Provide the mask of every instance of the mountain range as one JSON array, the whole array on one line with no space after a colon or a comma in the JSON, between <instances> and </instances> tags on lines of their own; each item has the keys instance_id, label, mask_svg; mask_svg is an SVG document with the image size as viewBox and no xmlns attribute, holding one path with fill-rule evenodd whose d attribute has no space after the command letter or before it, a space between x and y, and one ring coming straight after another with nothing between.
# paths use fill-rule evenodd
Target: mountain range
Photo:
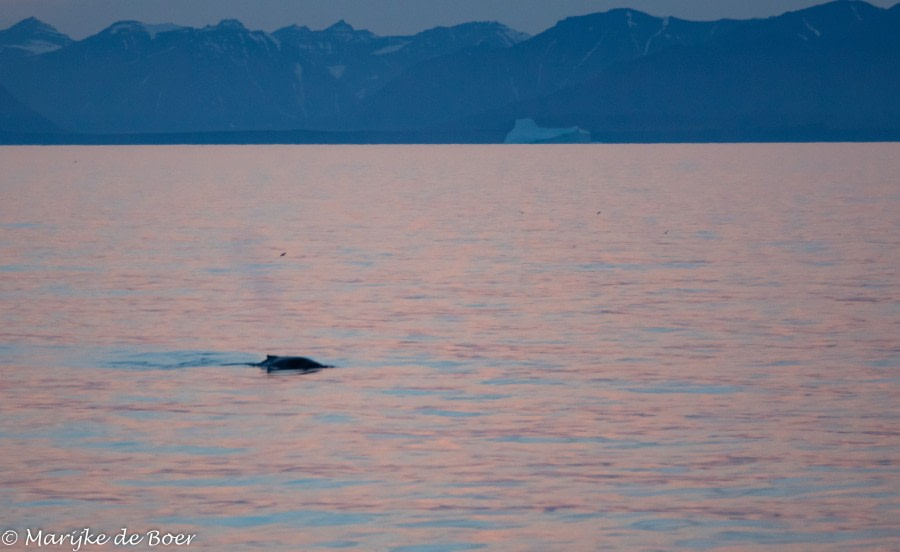
<instances>
[{"instance_id":1,"label":"mountain range","mask_svg":"<svg viewBox=\"0 0 900 552\"><path fill-rule=\"evenodd\" d=\"M435 28L410 36L378 36L341 21L322 31L292 25L270 33L250 30L234 19L201 28L122 21L78 42L32 17L0 32L0 142L391 142L501 142L518 118L530 117L543 126L585 128L599 141L897 140L900 136L900 4L885 10L859 0L841 0L765 19L702 22L656 17L629 8L569 18L533 37L491 21Z\"/></svg>"}]
</instances>

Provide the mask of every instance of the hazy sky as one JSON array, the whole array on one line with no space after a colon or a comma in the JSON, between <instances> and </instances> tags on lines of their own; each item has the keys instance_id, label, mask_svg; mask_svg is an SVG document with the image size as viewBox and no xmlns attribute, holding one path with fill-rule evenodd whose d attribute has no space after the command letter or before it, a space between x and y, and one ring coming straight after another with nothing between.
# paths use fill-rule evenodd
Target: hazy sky
<instances>
[{"instance_id":1,"label":"hazy sky","mask_svg":"<svg viewBox=\"0 0 900 552\"><path fill-rule=\"evenodd\" d=\"M98 32L115 21L131 19L149 23L174 23L192 26L204 26L228 18L240 19L248 28L269 31L294 23L320 30L343 18L357 28L366 28L380 35L413 33L440 25L451 25L472 20L497 20L519 30L535 34L548 28L566 16L579 15L621 7L629 7L660 16L670 15L688 19L705 19L765 17L822 3L824 0L0 0L0 30L30 16L35 16L74 38L80 38ZM872 4L888 8L898 0L869 0Z\"/></svg>"}]
</instances>

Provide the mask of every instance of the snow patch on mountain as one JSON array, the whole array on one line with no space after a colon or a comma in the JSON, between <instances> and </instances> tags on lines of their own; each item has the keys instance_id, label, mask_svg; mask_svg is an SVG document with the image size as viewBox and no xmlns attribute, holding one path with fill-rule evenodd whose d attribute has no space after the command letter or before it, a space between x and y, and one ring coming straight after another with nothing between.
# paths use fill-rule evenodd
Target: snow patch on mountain
<instances>
[{"instance_id":1,"label":"snow patch on mountain","mask_svg":"<svg viewBox=\"0 0 900 552\"><path fill-rule=\"evenodd\" d=\"M806 18L803 18L802 20L806 28L811 31L815 34L818 39L819 36L820 38L822 33L817 29L810 24Z\"/></svg>"},{"instance_id":2,"label":"snow patch on mountain","mask_svg":"<svg viewBox=\"0 0 900 552\"><path fill-rule=\"evenodd\" d=\"M404 42L387 46L373 52L372 51L372 55L380 56L389 54L397 52L401 50L407 46L410 43L408 42Z\"/></svg>"},{"instance_id":3,"label":"snow patch on mountain","mask_svg":"<svg viewBox=\"0 0 900 552\"><path fill-rule=\"evenodd\" d=\"M28 52L29 54L38 55L59 49L62 46L47 41L39 40L32 40L22 44L11 46L10 47Z\"/></svg>"}]
</instances>

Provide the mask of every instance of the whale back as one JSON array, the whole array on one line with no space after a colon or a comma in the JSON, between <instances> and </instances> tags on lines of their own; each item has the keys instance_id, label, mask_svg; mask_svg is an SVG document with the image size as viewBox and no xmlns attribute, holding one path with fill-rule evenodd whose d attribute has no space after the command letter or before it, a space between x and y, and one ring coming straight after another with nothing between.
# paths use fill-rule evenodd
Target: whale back
<instances>
[{"instance_id":1,"label":"whale back","mask_svg":"<svg viewBox=\"0 0 900 552\"><path fill-rule=\"evenodd\" d=\"M314 360L304 357L295 357L285 356L267 355L266 360L257 365L267 370L267 372L284 371L288 371L315 372L325 368L333 368L333 366L322 364Z\"/></svg>"}]
</instances>

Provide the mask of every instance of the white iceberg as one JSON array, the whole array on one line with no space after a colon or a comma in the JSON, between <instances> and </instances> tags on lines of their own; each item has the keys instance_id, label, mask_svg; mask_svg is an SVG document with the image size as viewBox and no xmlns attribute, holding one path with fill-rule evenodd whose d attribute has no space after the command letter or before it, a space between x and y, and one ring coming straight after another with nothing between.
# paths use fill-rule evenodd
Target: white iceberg
<instances>
[{"instance_id":1,"label":"white iceberg","mask_svg":"<svg viewBox=\"0 0 900 552\"><path fill-rule=\"evenodd\" d=\"M531 118L517 119L514 128L506 135L505 144L529 144L552 143L591 143L591 133L578 127L562 128L542 128Z\"/></svg>"}]
</instances>

